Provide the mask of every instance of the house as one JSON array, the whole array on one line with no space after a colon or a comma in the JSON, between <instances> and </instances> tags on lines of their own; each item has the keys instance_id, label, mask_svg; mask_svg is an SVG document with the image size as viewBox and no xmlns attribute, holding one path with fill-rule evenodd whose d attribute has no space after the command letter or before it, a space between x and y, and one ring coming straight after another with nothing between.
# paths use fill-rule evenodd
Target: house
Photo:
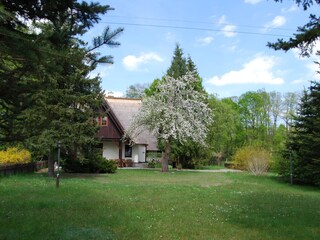
<instances>
[{"instance_id":1,"label":"house","mask_svg":"<svg viewBox=\"0 0 320 240\"><path fill-rule=\"evenodd\" d=\"M157 139L152 134L147 131L143 132L134 139L130 139L135 143L131 146L128 141L123 143L123 137L125 130L130 126L130 122L134 115L138 113L142 102L141 99L132 99L124 98L106 97L103 108L101 109L98 121L100 128L96 136L101 141L102 153L104 158L111 160L120 160L121 163L124 160L130 161L134 164L142 163L146 162L146 153L152 151L158 151L157 144Z\"/></svg>"}]
</instances>

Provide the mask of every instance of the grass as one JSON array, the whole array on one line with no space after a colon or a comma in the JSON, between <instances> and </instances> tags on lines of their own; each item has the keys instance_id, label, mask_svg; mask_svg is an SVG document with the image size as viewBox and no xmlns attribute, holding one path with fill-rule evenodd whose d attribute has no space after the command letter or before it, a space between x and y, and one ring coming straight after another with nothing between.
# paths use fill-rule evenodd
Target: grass
<instances>
[{"instance_id":1,"label":"grass","mask_svg":"<svg viewBox=\"0 0 320 240\"><path fill-rule=\"evenodd\" d=\"M55 189L55 180L40 174L4 177L0 178L0 239L150 239L320 239L320 188L293 186L278 181L275 176L256 177L245 173L217 173L177 172L163 173L153 170L118 170L118 173L111 175L62 175L59 189Z\"/></svg>"}]
</instances>

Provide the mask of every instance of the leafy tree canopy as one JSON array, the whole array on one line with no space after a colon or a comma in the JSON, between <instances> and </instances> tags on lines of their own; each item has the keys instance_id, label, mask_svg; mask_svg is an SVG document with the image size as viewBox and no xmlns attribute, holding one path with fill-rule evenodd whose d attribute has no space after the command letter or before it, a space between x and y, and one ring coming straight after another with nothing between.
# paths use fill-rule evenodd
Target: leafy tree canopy
<instances>
[{"instance_id":1,"label":"leafy tree canopy","mask_svg":"<svg viewBox=\"0 0 320 240\"><path fill-rule=\"evenodd\" d=\"M125 97L126 96L128 98L141 98L143 97L148 86L147 84L133 84L135 85L130 85L126 91Z\"/></svg>"}]
</instances>

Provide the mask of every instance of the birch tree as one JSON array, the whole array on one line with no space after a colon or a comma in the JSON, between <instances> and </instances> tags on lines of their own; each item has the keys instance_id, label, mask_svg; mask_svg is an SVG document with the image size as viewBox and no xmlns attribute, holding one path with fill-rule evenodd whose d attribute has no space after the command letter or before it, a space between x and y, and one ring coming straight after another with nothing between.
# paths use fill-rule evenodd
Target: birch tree
<instances>
[{"instance_id":1,"label":"birch tree","mask_svg":"<svg viewBox=\"0 0 320 240\"><path fill-rule=\"evenodd\" d=\"M208 127L212 122L211 111L205 102L205 94L194 90L194 85L199 80L192 71L184 75L177 78L169 76L165 76L163 81L159 83L157 91L152 95L144 99L139 113L133 118L131 125L126 132L126 136L132 139L137 135L143 131L148 130L156 137L165 143L165 149L162 158L162 171L167 173L168 169L169 156L171 148L171 144L175 141L183 143L190 139L198 143L205 145L205 140L208 131Z\"/></svg>"}]
</instances>

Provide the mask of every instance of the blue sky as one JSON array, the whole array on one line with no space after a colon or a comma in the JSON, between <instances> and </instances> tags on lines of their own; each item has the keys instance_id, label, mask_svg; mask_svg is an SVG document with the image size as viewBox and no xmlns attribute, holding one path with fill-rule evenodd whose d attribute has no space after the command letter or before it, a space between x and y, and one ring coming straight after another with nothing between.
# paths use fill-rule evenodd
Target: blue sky
<instances>
[{"instance_id":1,"label":"blue sky","mask_svg":"<svg viewBox=\"0 0 320 240\"><path fill-rule=\"evenodd\" d=\"M300 91L309 86L310 81L320 79L316 74L315 55L307 59L300 57L298 51L290 51L286 53L282 51L275 51L266 47L267 42L275 42L277 38L287 39L296 31L297 27L306 24L309 14L319 12L319 6L315 6L307 11L303 11L302 7L298 7L293 0L285 0L281 3L277 3L272 0L161 0L137 0L133 1L123 0L98 1L116 9L103 16L101 22L89 31L84 38L90 45L92 37L99 35L107 25L113 28L124 27L124 33L117 39L122 45L117 48L110 48L104 47L99 49L102 55L112 55L114 59L114 65L100 65L93 74L100 74L102 81L102 87L106 92L112 91L118 96L125 93L126 89L133 84L140 84L151 83L154 79L162 77L170 66L175 46L178 42L186 55L190 55L196 65L203 80L203 84L208 93L216 94L221 97L239 96L247 91L253 91L260 90L285 92ZM320 50L320 43L316 43L316 48Z\"/></svg>"}]
</instances>

